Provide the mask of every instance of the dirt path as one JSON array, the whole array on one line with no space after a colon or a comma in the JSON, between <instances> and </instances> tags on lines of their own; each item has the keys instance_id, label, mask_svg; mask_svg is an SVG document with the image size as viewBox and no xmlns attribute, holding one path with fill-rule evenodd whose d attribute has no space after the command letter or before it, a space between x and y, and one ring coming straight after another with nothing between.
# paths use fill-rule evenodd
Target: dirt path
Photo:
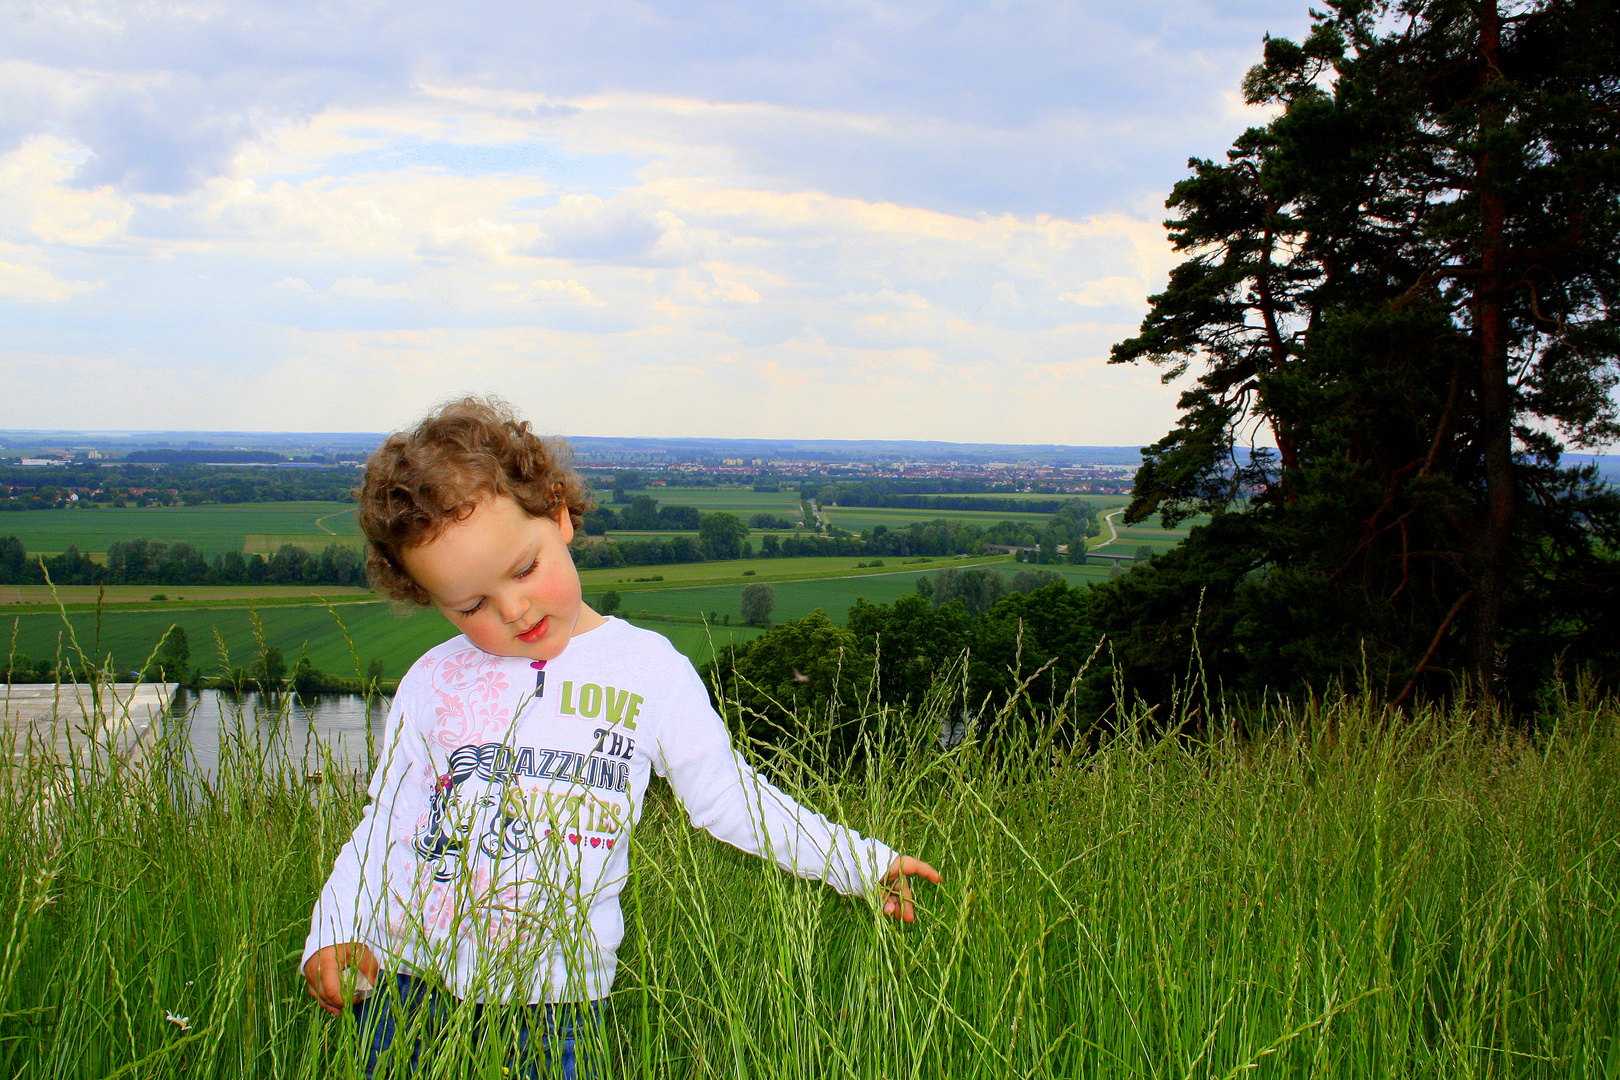
<instances>
[{"instance_id":1,"label":"dirt path","mask_svg":"<svg viewBox=\"0 0 1620 1080\"><path fill-rule=\"evenodd\" d=\"M317 528L329 535L338 535L324 524L326 520L332 517L354 513L351 508L318 517L314 523Z\"/></svg>"},{"instance_id":2,"label":"dirt path","mask_svg":"<svg viewBox=\"0 0 1620 1080\"><path fill-rule=\"evenodd\" d=\"M1110 535L1108 540L1096 545L1096 547L1105 547L1115 542L1118 538L1118 532L1113 518L1123 513L1125 508L1112 511L1104 516L1110 531Z\"/></svg>"}]
</instances>

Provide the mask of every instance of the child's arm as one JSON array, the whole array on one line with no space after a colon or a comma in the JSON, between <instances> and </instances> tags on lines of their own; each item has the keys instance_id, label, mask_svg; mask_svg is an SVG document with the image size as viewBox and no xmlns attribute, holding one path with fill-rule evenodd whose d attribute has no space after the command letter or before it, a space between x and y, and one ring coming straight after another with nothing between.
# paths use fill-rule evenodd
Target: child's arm
<instances>
[{"instance_id":1,"label":"child's arm","mask_svg":"<svg viewBox=\"0 0 1620 1080\"><path fill-rule=\"evenodd\" d=\"M365 991L377 981L379 966L373 951L363 943L353 942L322 947L310 958L303 969L310 993L327 1012L338 1016L346 1005L356 1004L363 998ZM353 976L344 980L345 969L356 971L365 981ZM347 1001L343 991L345 980L348 985Z\"/></svg>"},{"instance_id":2,"label":"child's arm","mask_svg":"<svg viewBox=\"0 0 1620 1080\"><path fill-rule=\"evenodd\" d=\"M402 685L384 722L380 745L382 756L368 790L370 799L348 842L338 851L331 873L316 902L301 964L311 995L331 1013L344 1004L339 987L340 972L355 966L370 980L378 969L377 957L364 938L375 941L387 896L386 883L388 850L393 841L392 818L411 774L419 770L411 726L402 714L406 688Z\"/></svg>"},{"instance_id":3,"label":"child's arm","mask_svg":"<svg viewBox=\"0 0 1620 1080\"><path fill-rule=\"evenodd\" d=\"M670 676L676 704L665 717L649 751L656 770L670 779L693 825L740 849L769 858L796 875L821 880L848 895L882 890L885 912L907 923L916 917L909 876L919 876L936 883L941 875L924 861L897 852L878 840L867 838L804 807L754 771L735 753L723 722L710 705L708 695L691 664L682 658Z\"/></svg>"}]
</instances>

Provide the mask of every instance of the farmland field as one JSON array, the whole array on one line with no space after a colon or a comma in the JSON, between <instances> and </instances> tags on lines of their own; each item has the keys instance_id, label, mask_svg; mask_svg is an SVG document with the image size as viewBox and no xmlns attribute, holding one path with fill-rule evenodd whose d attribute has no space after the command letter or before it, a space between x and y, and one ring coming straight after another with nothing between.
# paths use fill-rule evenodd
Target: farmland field
<instances>
[{"instance_id":1,"label":"farmland field","mask_svg":"<svg viewBox=\"0 0 1620 1080\"><path fill-rule=\"evenodd\" d=\"M356 532L345 534L313 533L249 533L244 536L242 551L243 555L258 554L268 557L284 545L290 544L315 554L333 544L359 549L363 547L363 538Z\"/></svg>"},{"instance_id":2,"label":"farmland field","mask_svg":"<svg viewBox=\"0 0 1620 1080\"><path fill-rule=\"evenodd\" d=\"M613 589L624 594L688 586L742 584L804 578L864 577L890 574L910 568L937 570L948 565L1012 565L1010 556L1001 555L964 559L943 556L917 559L887 559L881 567L857 565L870 560L854 557L802 557L726 561L641 567L623 567L582 571L580 576L587 595Z\"/></svg>"},{"instance_id":3,"label":"farmland field","mask_svg":"<svg viewBox=\"0 0 1620 1080\"><path fill-rule=\"evenodd\" d=\"M30 554L57 554L72 544L85 553L104 554L111 542L141 538L169 542L185 541L211 557L230 551L242 551L250 533L276 538L275 547L293 537L321 537L320 547L344 535L356 535L352 504L337 502L289 502L228 504L191 507L96 508L15 512L0 518L0 536L15 535Z\"/></svg>"},{"instance_id":4,"label":"farmland field","mask_svg":"<svg viewBox=\"0 0 1620 1080\"><path fill-rule=\"evenodd\" d=\"M30 554L54 555L71 545L93 556L103 556L111 542L141 538L170 543L182 541L192 544L210 558L228 551L266 555L289 543L314 553L333 543L359 545L353 504L338 502L295 502L211 505L198 507L96 508L20 512L0 518L0 536L15 535ZM757 513L796 518L800 515L796 490L765 494L741 487L648 488L646 493L663 504L697 506L702 512L732 512L744 520ZM1041 525L1049 515L979 510L960 511L898 508L834 507L823 509L828 523L862 533L880 524L896 529L913 522L946 519L987 527L1006 519ZM1104 510L1124 504L1121 496L1077 496ZM631 533L614 530L611 535L624 538L671 538L680 532ZM1004 498L1043 498L1026 494Z\"/></svg>"},{"instance_id":5,"label":"farmland field","mask_svg":"<svg viewBox=\"0 0 1620 1080\"><path fill-rule=\"evenodd\" d=\"M289 666L301 655L306 655L319 670L349 678L365 671L373 659L381 661L387 678L399 678L422 652L455 635L455 629L435 611L396 612L390 605L377 601L335 607L341 628L325 605L256 608L267 641L281 649ZM222 642L230 666L251 668L259 651L248 607L103 612L99 641L94 612L73 612L67 617L86 656L112 656L119 671L140 667L173 624L185 630L191 648L191 663L211 675L228 669L219 657ZM0 618L0 655L10 655L14 631L16 652L35 660L72 655L72 648L60 613L38 613ZM689 625L654 620L646 627L664 634L697 664L709 659L711 642L745 641L760 632L754 628ZM672 605L664 613L689 614ZM345 629L354 644L354 653L343 636Z\"/></svg>"},{"instance_id":6,"label":"farmland field","mask_svg":"<svg viewBox=\"0 0 1620 1080\"><path fill-rule=\"evenodd\" d=\"M232 666L250 667L259 651L247 606L221 609L103 612L99 643L94 612L78 612L67 615L81 648L90 656L112 655L119 670L140 667L172 624L184 629L190 644L192 664L212 673L222 668L215 630ZM398 677L424 650L454 634L450 625L433 611L398 615L389 604L378 602L345 605L336 609L358 652L362 673L372 659L381 659L389 676ZM305 652L317 668L336 675L355 675L355 660L331 612L323 605L257 608L267 641L281 649L289 665ZM16 651L36 660L71 654L61 614L34 614L16 616ZM9 645L12 629L10 619L0 622L0 637Z\"/></svg>"},{"instance_id":7,"label":"farmland field","mask_svg":"<svg viewBox=\"0 0 1620 1080\"><path fill-rule=\"evenodd\" d=\"M800 618L819 608L826 612L834 622L842 623L849 608L857 598L863 597L875 603L887 603L914 592L917 572L862 578L837 578L819 581L774 583L773 623ZM746 581L733 585L659 590L626 597L623 607L632 614L642 612L687 617L706 615L712 611L722 616L729 615L733 623L741 621L740 600L741 590Z\"/></svg>"},{"instance_id":8,"label":"farmland field","mask_svg":"<svg viewBox=\"0 0 1620 1080\"><path fill-rule=\"evenodd\" d=\"M211 672L219 668L217 639L235 666L249 667L259 651L248 604L254 604L268 641L281 649L289 663L305 653L320 670L344 676L356 670L356 658L325 604L330 601L353 641L361 671L376 659L395 678L423 651L452 634L448 624L431 612L402 616L364 590L325 586L109 586L97 629L96 588L70 587L51 592L39 586L4 586L0 588L0 650L14 639L17 651L36 660L55 657L67 648L58 601L67 606L73 632L88 654L112 657L120 670L141 666L171 624L186 629L194 663ZM744 641L760 631L741 626L740 589L751 582L774 586L773 623L797 619L819 608L840 624L857 598L886 604L915 591L917 578L949 567L991 566L1009 578L1022 567L1009 557L885 559L883 566L865 566L872 558L853 557L761 559L589 570L580 574L585 594L594 603L609 589L621 593L620 613L668 636L699 664L710 655L711 642ZM311 502L197 507L22 512L0 522L12 528L30 552L48 552L75 542L82 550L101 551L119 539L187 540L212 555L245 547L267 553L288 542L315 548L355 539L352 506L343 503ZM726 488L652 489L654 497L734 512L790 514L796 509L796 496ZM990 524L1008 517L1042 523L1046 515L966 511L922 511L894 508L834 509L828 516L842 524L862 528L939 517ZM1142 543L1160 552L1180 541L1186 530L1165 531L1146 523L1120 530L1120 538L1100 552L1132 553ZM1073 584L1106 581L1110 565L1047 567ZM687 622L714 614L716 626Z\"/></svg>"},{"instance_id":9,"label":"farmland field","mask_svg":"<svg viewBox=\"0 0 1620 1080\"><path fill-rule=\"evenodd\" d=\"M1207 522L1208 517L1200 517L1189 521L1175 529L1166 530L1157 525L1154 518L1129 526L1120 526L1115 518L1119 538L1111 543L1098 544L1094 542L1092 550L1102 554L1131 554L1140 546L1149 546L1156 555L1169 550L1183 541L1193 525ZM1106 540L1108 535L1107 526L1104 522L1101 540Z\"/></svg>"},{"instance_id":10,"label":"farmland field","mask_svg":"<svg viewBox=\"0 0 1620 1080\"><path fill-rule=\"evenodd\" d=\"M278 585L245 586L241 585L201 586L108 585L101 600L104 604L117 605L164 603L172 607L205 605L271 599L300 599L309 603L312 593L335 599L373 599L370 589L338 586ZM101 586L0 585L0 617L13 605L37 605L54 610L58 603L68 606L97 603Z\"/></svg>"},{"instance_id":11,"label":"farmland field","mask_svg":"<svg viewBox=\"0 0 1620 1080\"><path fill-rule=\"evenodd\" d=\"M996 562L937 560L929 567L898 571L893 567L872 574L772 583L774 602L772 622L796 620L819 608L835 622L842 624L851 605L861 597L873 603L889 603L915 592L918 578L950 567L988 565L1008 578L1022 567L1004 558ZM712 612L720 616L729 615L733 623L741 621L740 600L742 586L760 579L748 578L730 584L668 589L624 595L622 609L633 614L639 612L685 617L705 616ZM1071 572L1064 575L1072 583L1106 580L1108 567L1052 567Z\"/></svg>"},{"instance_id":12,"label":"farmland field","mask_svg":"<svg viewBox=\"0 0 1620 1080\"><path fill-rule=\"evenodd\" d=\"M713 487L653 487L635 491L633 495L647 495L657 500L660 505L681 506L695 506L706 512L722 511L732 513L746 521L753 514L768 513L778 516L798 517L800 506L797 488L785 487L779 492L755 492L749 486L729 485ZM604 506L610 506L611 492L599 491L598 496Z\"/></svg>"},{"instance_id":13,"label":"farmland field","mask_svg":"<svg viewBox=\"0 0 1620 1080\"><path fill-rule=\"evenodd\" d=\"M987 528L1001 521L1008 520L1039 526L1045 523L1052 515L1041 513L1018 513L994 511L917 509L884 507L833 507L820 508L828 524L863 533L879 525L894 529L916 522L924 522L942 519L949 521L968 523Z\"/></svg>"}]
</instances>

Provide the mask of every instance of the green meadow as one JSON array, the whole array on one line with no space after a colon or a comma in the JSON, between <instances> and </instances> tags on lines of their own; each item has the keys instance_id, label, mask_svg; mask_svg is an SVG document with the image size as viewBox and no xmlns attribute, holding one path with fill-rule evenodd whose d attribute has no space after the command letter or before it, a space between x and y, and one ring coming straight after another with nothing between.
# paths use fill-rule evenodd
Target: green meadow
<instances>
[{"instance_id":1,"label":"green meadow","mask_svg":"<svg viewBox=\"0 0 1620 1080\"><path fill-rule=\"evenodd\" d=\"M88 554L102 557L111 543L139 538L171 543L185 541L211 557L230 551L267 555L286 543L314 551L333 543L358 545L360 541L352 504L336 502L222 504L191 507L118 508L98 505L79 509L17 512L0 517L0 536L16 535L30 554L54 555L71 545ZM796 489L764 494L742 486L648 488L645 493L665 504L698 506L704 512L727 511L745 519L758 512L797 519L800 509ZM979 510L960 511L892 508L823 508L829 523L861 533L879 525L897 528L913 522L944 519L988 526L1005 519L1041 524L1048 515ZM1124 504L1119 496L1067 496L1089 501L1104 511ZM667 538L675 533L613 533L617 536ZM1004 498L1040 498L1026 494Z\"/></svg>"},{"instance_id":2,"label":"green meadow","mask_svg":"<svg viewBox=\"0 0 1620 1080\"><path fill-rule=\"evenodd\" d=\"M666 786L649 790L623 897L626 929L614 991L603 1003L596 1076L646 1078L1220 1078L1600 1078L1620 1069L1620 719L1614 702L1550 698L1530 738L1471 706L1397 714L1355 698L1280 702L1256 714L1230 715L1213 702L1209 737L1143 738L1138 714L1116 712L1114 734L1091 742L1062 735L1097 718L1036 713L1016 702L959 747L939 747L939 722L962 709L947 670L918 716L868 704L869 757L832 776L809 775L787 749L769 752L763 770L800 801L934 864L944 880L918 886L914 924L886 920L873 897L844 898L694 831ZM206 780L190 771L176 733L132 764L87 752L68 765L14 743L0 778L0 888L12 899L0 927L0 1074L24 1080L359 1077L354 1023L322 1013L307 995L297 966L315 897L365 801L361 781L334 767L317 783L280 767L232 721L219 771ZM484 1010L488 1038L473 1038L474 1002L457 1004L423 1052L423 1080L511 1076L499 1007ZM499 963L525 970L523 939ZM547 923L565 942L579 927Z\"/></svg>"},{"instance_id":3,"label":"green meadow","mask_svg":"<svg viewBox=\"0 0 1620 1080\"><path fill-rule=\"evenodd\" d=\"M210 558L229 551L245 552L249 536L280 538L268 550L297 538L323 546L342 537L358 535L353 515L354 505L340 502L289 502L226 504L185 507L116 508L109 505L67 510L37 510L12 513L0 517L0 536L16 535L30 554L57 554L72 544L82 552L102 555L112 542L142 538L170 543L183 541L191 544Z\"/></svg>"},{"instance_id":4,"label":"green meadow","mask_svg":"<svg viewBox=\"0 0 1620 1080\"><path fill-rule=\"evenodd\" d=\"M815 556L769 559L733 560L645 567L623 567L582 571L580 576L586 591L613 589L624 593L703 585L746 584L752 582L772 583L788 580L881 576L914 570L936 570L946 566L991 565L1007 568L1013 564L1010 555L994 555L970 558L945 556L892 559L882 560L883 566L870 565L877 560L858 557L823 557Z\"/></svg>"},{"instance_id":5,"label":"green meadow","mask_svg":"<svg viewBox=\"0 0 1620 1080\"><path fill-rule=\"evenodd\" d=\"M432 612L402 615L367 592L326 586L224 587L112 586L98 612L95 588L0 587L0 648L38 659L56 657L75 636L84 650L124 671L140 667L172 624L185 629L195 664L210 673L251 666L260 650L252 616L257 613L265 640L281 649L289 662L304 654L322 671L344 676L380 660L388 677L398 677L426 649L450 636L450 626ZM580 575L587 598L595 602L609 589L621 594L620 613L667 635L698 664L710 658L714 641L744 641L759 631L741 626L741 588L750 583L768 583L774 590L773 622L790 621L819 608L840 622L857 598L884 604L915 591L917 577L949 567L989 566L1009 577L1020 568L1008 555L887 559L879 567L860 557L759 559L590 570ZM340 503L283 503L173 508L37 511L9 514L0 527L14 527L30 553L76 542L81 550L104 551L107 543L137 537L190 542L211 553L244 548L268 553L285 542L312 547L357 542L351 506ZM797 495L733 488L651 488L656 496L741 513L794 511ZM1186 534L1146 523L1126 529L1105 551L1133 554L1139 543L1164 551ZM874 515L869 523L899 524L941 516L992 523L1007 515L864 508L848 512ZM1110 566L1047 566L1074 584L1106 580ZM1044 515L1010 515L1039 523ZM691 621L706 619L716 624L707 630Z\"/></svg>"},{"instance_id":6,"label":"green meadow","mask_svg":"<svg viewBox=\"0 0 1620 1080\"><path fill-rule=\"evenodd\" d=\"M210 674L251 667L261 648L252 618L257 615L265 641L281 649L288 663L305 654L319 670L347 677L381 660L387 678L398 678L423 651L455 634L451 625L434 611L401 612L362 590L326 590L331 607L309 593L243 598L256 590L227 586L219 599L111 602L97 612L92 590L76 589L65 614L47 603L0 606L0 653L14 650L35 660L71 654L74 639L85 653L102 659L110 655L117 670L139 669L172 624L185 630L195 666ZM1009 572L1012 565L1005 556L984 560L934 560L897 573L892 567L852 570L853 560L812 558L711 563L587 572L582 576L586 599L594 604L608 588L621 592L621 614L634 621L645 612L645 625L667 636L699 665L712 655L711 643L747 640L759 630L719 624L723 615L740 624L741 586L755 582L771 583L776 598L772 622L797 618L819 607L839 621L857 597L885 603L913 591L917 575L947 566L992 565ZM718 616L713 627L684 625L684 620L701 620L712 611ZM662 582L617 581L657 575ZM266 593L287 594L288 587L269 587ZM756 574L744 577L738 567L756 568ZM198 587L186 591L203 597L209 590ZM145 594L151 587L123 587Z\"/></svg>"},{"instance_id":7,"label":"green meadow","mask_svg":"<svg viewBox=\"0 0 1620 1080\"><path fill-rule=\"evenodd\" d=\"M841 625L850 606L859 598L874 603L889 603L915 592L917 579L947 566L984 565L981 560L955 562L942 560L927 569L883 572L855 577L834 577L810 581L793 581L773 584L774 598L772 622L796 620L819 608ZM633 615L642 612L680 617L729 616L734 623L741 620L741 587L757 579L747 577L733 584L667 589L623 595L622 609ZM1014 565L1005 560L992 564L1005 575L1011 573ZM1096 579L1107 574L1104 568Z\"/></svg>"},{"instance_id":8,"label":"green meadow","mask_svg":"<svg viewBox=\"0 0 1620 1080\"><path fill-rule=\"evenodd\" d=\"M660 505L694 505L704 512L726 512L735 514L746 522L752 514L767 513L781 517L799 517L800 505L797 486L785 485L779 492L756 492L746 485L652 487L635 491L632 495L647 495L657 500ZM604 506L611 506L611 492L603 490L596 494Z\"/></svg>"},{"instance_id":9,"label":"green meadow","mask_svg":"<svg viewBox=\"0 0 1620 1080\"><path fill-rule=\"evenodd\" d=\"M231 667L251 668L261 650L253 618L258 617L265 641L281 649L288 664L305 654L319 670L346 677L364 673L373 660L382 660L387 677L398 678L423 651L455 634L451 625L434 611L399 614L392 607L369 596L365 601L336 604L331 608L307 602L290 606L237 605L226 608L166 607L162 610L128 611L108 607L99 618L95 611L22 615L0 622L0 649L8 650L15 632L15 650L35 660L73 654L73 640L89 656L112 659L118 671L140 668L172 625L185 630L191 651L191 664L210 675L228 673Z\"/></svg>"},{"instance_id":10,"label":"green meadow","mask_svg":"<svg viewBox=\"0 0 1620 1080\"><path fill-rule=\"evenodd\" d=\"M915 509L887 507L847 507L831 506L820 508L826 523L854 532L865 532L880 525L893 529L918 521L946 520L976 525L983 529L1005 520L1025 523L1039 527L1052 516L1042 513L1019 513L988 510Z\"/></svg>"}]
</instances>

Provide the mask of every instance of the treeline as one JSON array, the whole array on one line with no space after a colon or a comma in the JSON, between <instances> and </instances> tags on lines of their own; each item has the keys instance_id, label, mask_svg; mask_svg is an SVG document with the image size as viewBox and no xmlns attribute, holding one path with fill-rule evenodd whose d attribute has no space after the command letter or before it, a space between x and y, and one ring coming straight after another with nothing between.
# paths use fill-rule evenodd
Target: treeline
<instances>
[{"instance_id":1,"label":"treeline","mask_svg":"<svg viewBox=\"0 0 1620 1080\"><path fill-rule=\"evenodd\" d=\"M584 531L589 535L602 535L608 530L647 531L695 531L699 529L701 515L696 507L683 505L659 506L657 500L649 496L641 495L633 498L622 510L616 511L610 507L599 507L584 515Z\"/></svg>"},{"instance_id":2,"label":"treeline","mask_svg":"<svg viewBox=\"0 0 1620 1080\"><path fill-rule=\"evenodd\" d=\"M725 709L731 724L758 740L822 757L817 767L842 767L867 735L858 726L866 701L918 704L941 680L965 690L970 707L962 719L964 728L986 725L1019 689L1036 712L1068 702L1076 716L1096 717L1105 709L1109 691L1105 664L1080 678L1101 637L1090 619L1093 589L1071 587L1052 571L1020 570L1009 582L996 570L972 567L946 570L918 581L918 594L885 605L858 600L841 628L820 611L777 627L746 643L729 646L700 670L706 684L717 691L716 707Z\"/></svg>"},{"instance_id":3,"label":"treeline","mask_svg":"<svg viewBox=\"0 0 1620 1080\"><path fill-rule=\"evenodd\" d=\"M72 546L52 557L30 557L17 536L0 537L0 585L45 584L47 579L57 585L282 585L293 584L365 586L362 554L355 548L333 543L316 554L286 543L267 558L258 554L226 553L210 559L188 542L166 543L141 538L111 543L104 566Z\"/></svg>"},{"instance_id":4,"label":"treeline","mask_svg":"<svg viewBox=\"0 0 1620 1080\"><path fill-rule=\"evenodd\" d=\"M77 463L64 466L38 467L0 467L0 510L59 509L69 507L229 504L259 502L316 501L348 501L360 474L348 467L282 469L217 467L191 463L94 465Z\"/></svg>"}]
</instances>

